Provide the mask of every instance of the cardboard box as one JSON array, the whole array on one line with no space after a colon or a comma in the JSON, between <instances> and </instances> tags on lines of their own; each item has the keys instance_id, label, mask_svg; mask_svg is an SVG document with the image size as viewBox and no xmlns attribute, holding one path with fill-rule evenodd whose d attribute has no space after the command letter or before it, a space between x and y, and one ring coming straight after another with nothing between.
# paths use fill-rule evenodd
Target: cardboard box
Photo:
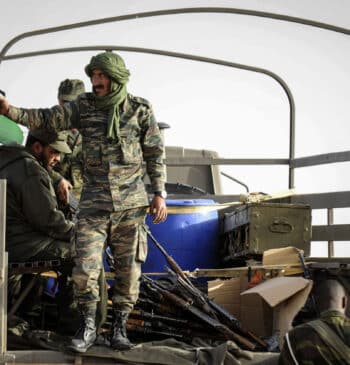
<instances>
[{"instance_id":1,"label":"cardboard box","mask_svg":"<svg viewBox=\"0 0 350 365\"><path fill-rule=\"evenodd\" d=\"M286 267L285 272L284 270L284 275L291 275L300 274L304 272L299 255L304 255L303 249L302 251L295 247L290 246L282 248L277 248L264 251L262 261L262 265L286 265L291 267Z\"/></svg>"},{"instance_id":2,"label":"cardboard box","mask_svg":"<svg viewBox=\"0 0 350 365\"><path fill-rule=\"evenodd\" d=\"M304 255L303 250L299 250L298 248L291 246L281 248L277 248L264 251L263 255L262 264L265 265L276 265L280 264L291 265L300 265L300 261L299 254Z\"/></svg>"},{"instance_id":3,"label":"cardboard box","mask_svg":"<svg viewBox=\"0 0 350 365\"><path fill-rule=\"evenodd\" d=\"M240 293L244 290L247 280L245 276L241 276L225 280L220 279L208 281L208 296L218 304L226 310L233 315L239 320L241 316L241 298Z\"/></svg>"},{"instance_id":4,"label":"cardboard box","mask_svg":"<svg viewBox=\"0 0 350 365\"><path fill-rule=\"evenodd\" d=\"M269 337L276 333L279 335L279 339L282 340L285 333L292 328L292 320L304 305L312 288L312 281L299 277L277 277L266 281L256 286L241 293L241 311L240 311L242 327L247 330L249 330L259 336L265 337Z\"/></svg>"}]
</instances>

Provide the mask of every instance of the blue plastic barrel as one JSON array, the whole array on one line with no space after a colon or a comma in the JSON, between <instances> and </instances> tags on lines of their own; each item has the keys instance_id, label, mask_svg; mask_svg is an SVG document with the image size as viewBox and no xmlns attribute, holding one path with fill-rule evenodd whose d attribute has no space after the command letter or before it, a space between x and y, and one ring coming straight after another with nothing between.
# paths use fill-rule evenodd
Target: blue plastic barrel
<instances>
[{"instance_id":1,"label":"blue plastic barrel","mask_svg":"<svg viewBox=\"0 0 350 365\"><path fill-rule=\"evenodd\" d=\"M206 199L186 200L166 200L169 211L168 216L166 221L160 224L152 224L152 215L147 215L146 222L155 238L164 248L167 252L179 265L184 270L193 270L197 268L216 268L219 262L218 245L219 224L218 213L213 200ZM149 237L148 240L148 255L146 261L142 266L142 272L146 273L155 272L165 272L164 266L169 266L164 257Z\"/></svg>"}]
</instances>

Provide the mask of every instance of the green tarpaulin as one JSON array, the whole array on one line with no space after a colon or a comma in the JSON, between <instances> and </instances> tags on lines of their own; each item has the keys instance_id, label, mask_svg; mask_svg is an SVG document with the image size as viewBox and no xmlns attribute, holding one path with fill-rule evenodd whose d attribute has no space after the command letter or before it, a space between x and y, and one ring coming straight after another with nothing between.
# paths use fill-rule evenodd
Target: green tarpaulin
<instances>
[{"instance_id":1,"label":"green tarpaulin","mask_svg":"<svg viewBox=\"0 0 350 365\"><path fill-rule=\"evenodd\" d=\"M23 141L23 132L19 126L15 123L6 117L0 115L0 143L2 144L15 143L21 144Z\"/></svg>"}]
</instances>

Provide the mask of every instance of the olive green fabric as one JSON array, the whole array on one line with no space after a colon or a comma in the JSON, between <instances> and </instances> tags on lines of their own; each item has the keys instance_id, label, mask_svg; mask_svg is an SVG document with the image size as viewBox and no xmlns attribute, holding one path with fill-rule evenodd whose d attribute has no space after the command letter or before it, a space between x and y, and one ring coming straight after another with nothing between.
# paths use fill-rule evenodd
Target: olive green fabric
<instances>
[{"instance_id":1,"label":"olive green fabric","mask_svg":"<svg viewBox=\"0 0 350 365\"><path fill-rule=\"evenodd\" d=\"M50 131L45 129L36 129L30 131L29 134L45 144L49 145L55 150L62 153L72 153L72 152L66 141L67 138L65 133L64 132L60 132L58 133L54 131Z\"/></svg>"},{"instance_id":2,"label":"olive green fabric","mask_svg":"<svg viewBox=\"0 0 350 365\"><path fill-rule=\"evenodd\" d=\"M113 363L175 365L213 365L217 364L228 365L277 365L277 360L278 354L274 353L255 353L241 349L232 341L227 341L212 345L201 341L198 343L189 344L171 338L164 340L141 343L126 351L115 351L104 345L95 345L88 349L86 353L80 354L88 363L95 361L99 363L111 364ZM46 349L64 351L69 343L69 338L47 331L38 331L26 331L24 336L32 345L36 345ZM68 357L71 354L63 354Z\"/></svg>"},{"instance_id":3,"label":"olive green fabric","mask_svg":"<svg viewBox=\"0 0 350 365\"><path fill-rule=\"evenodd\" d=\"M49 176L47 172L39 163L36 158L32 155L22 146L0 146L0 179L7 179L7 185L6 246L10 261L26 261L31 259L42 252L54 242L65 242L69 248L74 225L72 222L66 220L62 212L57 209L57 202L54 190ZM69 253L63 252L57 254L62 258L66 258Z\"/></svg>"},{"instance_id":4,"label":"olive green fabric","mask_svg":"<svg viewBox=\"0 0 350 365\"><path fill-rule=\"evenodd\" d=\"M128 82L130 74L126 68L123 59L117 54L110 52L105 52L92 57L89 64L85 68L86 74L90 77L94 69L101 69L111 80L111 92L105 96L101 96L95 95L95 101L97 109L100 110L108 111L108 118L107 137L119 141L120 135L120 115L119 108L121 104L125 99L127 95L126 83Z\"/></svg>"},{"instance_id":5,"label":"olive green fabric","mask_svg":"<svg viewBox=\"0 0 350 365\"><path fill-rule=\"evenodd\" d=\"M279 360L279 365L295 365L294 357L300 365L319 365L323 364L342 365L349 365L350 363L348 358L334 350L324 338L319 335L307 322L294 328L287 334L281 352ZM330 310L321 313L320 319L328 325L339 337L344 342L344 346L350 347L350 319L340 312L334 310Z\"/></svg>"}]
</instances>

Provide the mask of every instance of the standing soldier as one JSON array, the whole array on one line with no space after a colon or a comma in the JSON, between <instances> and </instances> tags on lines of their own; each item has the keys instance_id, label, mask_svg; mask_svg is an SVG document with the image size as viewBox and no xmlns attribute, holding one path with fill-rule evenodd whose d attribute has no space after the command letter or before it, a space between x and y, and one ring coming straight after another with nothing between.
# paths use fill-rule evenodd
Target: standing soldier
<instances>
[{"instance_id":1,"label":"standing soldier","mask_svg":"<svg viewBox=\"0 0 350 365\"><path fill-rule=\"evenodd\" d=\"M72 191L75 198L79 201L83 185L82 176L82 168L83 163L82 158L82 137L78 130L73 128L65 132L67 136L67 142L73 153L64 155L62 159L53 169L70 182L72 186ZM58 99L59 105L63 106L65 103L76 100L79 95L85 92L85 87L83 81L76 79L65 79L60 84L58 90Z\"/></svg>"},{"instance_id":2,"label":"standing soldier","mask_svg":"<svg viewBox=\"0 0 350 365\"><path fill-rule=\"evenodd\" d=\"M48 129L65 130L76 127L83 136L83 150L84 183L79 206L80 210L77 235L75 266L73 270L73 280L83 322L81 327L71 344L71 348L79 352L84 352L93 344L96 337L96 311L99 294L98 279L102 266L102 254L106 240L111 248L114 258L116 278L114 284L112 301L114 317L111 344L114 349L128 349L131 345L126 334L126 321L139 295L139 280L141 273L141 264L145 261L147 253L147 236L144 228L146 212L149 202L143 179L144 172L143 161L149 176L154 195L149 209L154 213L153 223L163 222L167 215L165 199L165 168L162 158L164 148L160 132L150 104L147 100L128 94L126 86L130 75L121 56L111 52L104 52L93 57L84 70L92 82L93 92L80 95L77 100L49 109L21 109L9 105L5 99L0 97L0 113L17 122L32 128L44 127Z\"/></svg>"}]
</instances>

